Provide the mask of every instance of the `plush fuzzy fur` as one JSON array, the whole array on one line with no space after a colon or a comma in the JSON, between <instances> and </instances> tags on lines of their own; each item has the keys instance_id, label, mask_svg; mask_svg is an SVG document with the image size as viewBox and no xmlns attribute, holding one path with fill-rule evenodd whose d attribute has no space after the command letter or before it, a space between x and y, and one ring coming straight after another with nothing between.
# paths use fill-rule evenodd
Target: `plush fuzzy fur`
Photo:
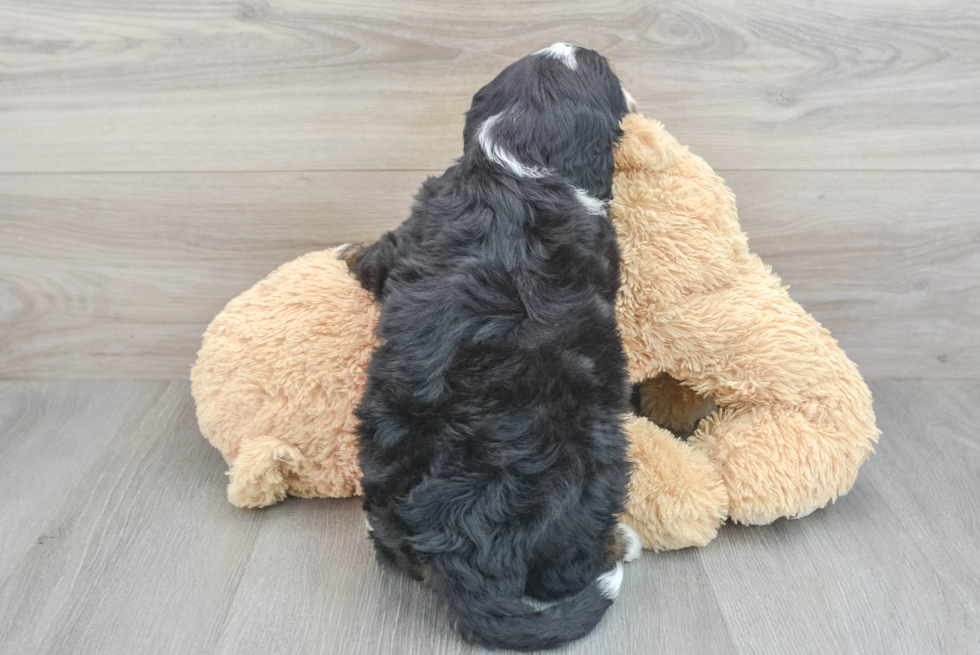
<instances>
[{"instance_id":1,"label":"plush fuzzy fur","mask_svg":"<svg viewBox=\"0 0 980 655\"><path fill-rule=\"evenodd\" d=\"M712 396L719 409L703 420L686 445L712 463L727 489L727 516L740 523L761 524L805 514L848 492L878 437L869 391L854 365L822 326L791 299L777 276L748 249L747 239L738 226L734 196L704 161L680 146L660 124L631 114L622 123L626 134L616 154L616 197L611 211L622 251L623 282L617 303L619 323L628 355L631 380L638 382L666 374L698 394L688 398L693 406ZM631 504L630 522L642 535L671 530L661 508ZM725 505L719 500L702 505L703 516L722 515Z\"/></svg>"},{"instance_id":2,"label":"plush fuzzy fur","mask_svg":"<svg viewBox=\"0 0 980 655\"><path fill-rule=\"evenodd\" d=\"M377 343L374 331L380 309L330 251L311 254L286 264L229 303L208 327L191 378L200 429L231 465L228 500L239 507L263 507L283 499L286 494L303 497L344 497L362 494L354 410L360 400L370 356Z\"/></svg>"},{"instance_id":3,"label":"plush fuzzy fur","mask_svg":"<svg viewBox=\"0 0 980 655\"><path fill-rule=\"evenodd\" d=\"M515 62L475 95L464 128L464 156L441 176L425 181L408 220L358 255L350 269L380 300L379 345L373 353L358 415L364 506L379 557L428 582L452 607L463 635L488 646L525 650L556 647L589 633L618 594L626 548L616 540L629 477L622 420L628 400L625 360L616 326L615 301L620 284L617 239L606 209L612 198L613 152L627 104L618 80L598 52L568 46L560 58L535 54ZM521 600L524 595L557 603L538 610Z\"/></svg>"},{"instance_id":4,"label":"plush fuzzy fur","mask_svg":"<svg viewBox=\"0 0 980 655\"><path fill-rule=\"evenodd\" d=\"M649 418L633 417L625 424L634 466L624 520L639 532L645 547L661 550L708 544L726 518L753 523L806 514L848 491L878 436L869 392L853 365L823 328L790 299L775 275L750 252L738 224L733 195L704 161L687 151L658 122L632 114L621 124L625 133L616 155L615 197L611 211L620 246L623 281L616 305L631 380L652 380L673 402L646 401ZM304 457L294 475L284 461L281 473L262 467L268 476L243 477L236 488L255 490L230 498L239 506L260 506L274 501L282 479L290 495L345 496L358 493L353 410L363 387L365 366L375 345L372 329L378 313L371 297L333 256L333 250L301 256L231 302L207 330L192 378L201 430L232 464L246 444L268 435L294 445ZM719 406L686 442L654 423L677 429L694 425L704 403L713 396Z\"/></svg>"}]
</instances>

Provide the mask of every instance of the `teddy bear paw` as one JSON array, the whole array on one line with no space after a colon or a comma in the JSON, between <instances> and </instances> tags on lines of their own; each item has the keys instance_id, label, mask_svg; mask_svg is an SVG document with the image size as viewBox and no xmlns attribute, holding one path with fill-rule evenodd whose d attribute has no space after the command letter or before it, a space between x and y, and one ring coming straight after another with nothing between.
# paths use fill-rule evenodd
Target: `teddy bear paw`
<instances>
[{"instance_id":1,"label":"teddy bear paw","mask_svg":"<svg viewBox=\"0 0 980 655\"><path fill-rule=\"evenodd\" d=\"M720 473L707 456L645 419L636 417L627 423L627 434L630 441L630 456L635 465L630 484L630 494L622 520L639 534L644 548L655 550L671 550L693 546L703 546L710 542L728 516L728 494Z\"/></svg>"}]
</instances>

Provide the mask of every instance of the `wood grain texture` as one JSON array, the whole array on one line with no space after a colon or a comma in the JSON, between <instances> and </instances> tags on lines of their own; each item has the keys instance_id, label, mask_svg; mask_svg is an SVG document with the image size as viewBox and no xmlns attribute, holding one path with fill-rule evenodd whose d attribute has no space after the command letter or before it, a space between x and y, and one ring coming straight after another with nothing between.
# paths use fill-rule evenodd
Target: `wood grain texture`
<instances>
[{"instance_id":1,"label":"wood grain texture","mask_svg":"<svg viewBox=\"0 0 980 655\"><path fill-rule=\"evenodd\" d=\"M49 176L0 176L0 286L0 377L187 378L205 327L225 303L279 266L305 252L376 236L402 220L425 173L376 173L165 174L81 175L59 176L53 185Z\"/></svg>"},{"instance_id":2,"label":"wood grain texture","mask_svg":"<svg viewBox=\"0 0 980 655\"><path fill-rule=\"evenodd\" d=\"M220 629L257 534L261 513L238 513L225 501L221 458L198 433L187 383L177 382L155 391L153 403L119 429L99 460L89 467L76 485L62 488L62 507L46 524L44 534L51 537L32 546L0 589L0 653L93 653L206 652L209 638ZM50 460L41 455L33 465L41 472ZM21 496L21 502L32 503L31 496Z\"/></svg>"},{"instance_id":3,"label":"wood grain texture","mask_svg":"<svg viewBox=\"0 0 980 655\"><path fill-rule=\"evenodd\" d=\"M980 17L975 3L953 0L872 2L783 0L777 2L604 0L590 3L489 2L358 0L245 0L158 0L137 3L120 0L2 0L0 8L0 172L444 169L459 151L462 116L474 92L514 59L559 40L598 49L608 56L642 106L717 167L728 169L980 169Z\"/></svg>"},{"instance_id":4,"label":"wood grain texture","mask_svg":"<svg viewBox=\"0 0 980 655\"><path fill-rule=\"evenodd\" d=\"M835 504L799 521L787 521L763 529L727 526L718 540L702 551L704 564L740 652L771 652L775 642L783 646L775 652L814 653L980 653L980 546L977 516L980 509L980 435L971 427L977 423L980 382L872 382L878 425L884 431L876 453L864 467L853 490ZM767 589L759 601L749 601L760 589Z\"/></svg>"},{"instance_id":5,"label":"wood grain texture","mask_svg":"<svg viewBox=\"0 0 980 655\"><path fill-rule=\"evenodd\" d=\"M447 608L426 587L376 563L366 537L359 500L292 500L262 511L237 510L224 500L224 462L196 430L188 383L9 382L1 386L0 416L30 417L42 406L54 417L49 421L16 420L4 435L6 444L32 445L85 399L92 402L68 433L79 438L74 455L79 465L68 484L17 497L20 503L47 515L41 539L11 558L10 574L0 582L0 652L4 655L117 653L368 654L442 655L491 652L464 644L453 630ZM980 436L971 427L978 422L979 381L891 381L871 383L883 438L850 494L807 518L763 527L725 526L709 547L645 556L627 567L622 593L594 633L560 652L572 654L645 653L914 655L980 653ZM61 464L50 448L21 466L40 480ZM99 400L111 393L141 408L120 424L118 410ZM105 425L113 433L111 440L81 440ZM0 513L0 531L10 528L7 512ZM60 494L57 511L49 512L54 493Z\"/></svg>"},{"instance_id":6,"label":"wood grain texture","mask_svg":"<svg viewBox=\"0 0 980 655\"><path fill-rule=\"evenodd\" d=\"M351 241L372 239L401 222L426 172L0 175L0 378L186 378L206 326L225 303L283 263L303 253ZM791 294L829 328L866 376L966 378L980 376L980 173L720 171L737 194L743 228L750 236L750 246L792 286Z\"/></svg>"},{"instance_id":7,"label":"wood grain texture","mask_svg":"<svg viewBox=\"0 0 980 655\"><path fill-rule=\"evenodd\" d=\"M25 552L33 545L64 537L63 533L43 534L44 526L64 500L65 490L73 487L88 468L97 462L104 450L126 421L144 411L164 387L165 383L102 382L88 385L78 385L67 382L56 384L25 384L0 382L0 514L3 518L0 526L0 584Z\"/></svg>"},{"instance_id":8,"label":"wood grain texture","mask_svg":"<svg viewBox=\"0 0 980 655\"><path fill-rule=\"evenodd\" d=\"M976 378L980 371L980 177L971 173L891 173L721 172L737 195L741 226L749 236L749 246L790 285L790 294L828 328L865 376L911 378Z\"/></svg>"},{"instance_id":9,"label":"wood grain texture","mask_svg":"<svg viewBox=\"0 0 980 655\"><path fill-rule=\"evenodd\" d=\"M483 653L494 652L462 643L454 631L448 610L428 589L392 569L378 565L368 544L359 500L313 502L291 501L269 512L230 611L230 617L216 652L228 655L246 652L303 653L382 653L395 652L428 654ZM628 569L621 595L594 632L562 653L589 653L686 652L728 654L736 652L695 551L667 554L657 566L638 566ZM673 629L662 630L668 620Z\"/></svg>"}]
</instances>

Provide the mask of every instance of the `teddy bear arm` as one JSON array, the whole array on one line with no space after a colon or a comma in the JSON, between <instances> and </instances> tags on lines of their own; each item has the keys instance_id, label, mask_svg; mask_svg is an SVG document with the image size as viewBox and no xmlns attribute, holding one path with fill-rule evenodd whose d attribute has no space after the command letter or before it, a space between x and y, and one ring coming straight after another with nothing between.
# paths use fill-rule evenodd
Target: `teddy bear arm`
<instances>
[{"instance_id":1,"label":"teddy bear arm","mask_svg":"<svg viewBox=\"0 0 980 655\"><path fill-rule=\"evenodd\" d=\"M781 517L802 518L848 492L854 484L860 466L870 454L878 433L873 421L866 418L868 413L848 411L846 407L829 412L817 402L796 407L724 407L704 421L689 442L693 449L705 455L716 466L729 492L729 515L735 522L758 525L767 524Z\"/></svg>"}]
</instances>

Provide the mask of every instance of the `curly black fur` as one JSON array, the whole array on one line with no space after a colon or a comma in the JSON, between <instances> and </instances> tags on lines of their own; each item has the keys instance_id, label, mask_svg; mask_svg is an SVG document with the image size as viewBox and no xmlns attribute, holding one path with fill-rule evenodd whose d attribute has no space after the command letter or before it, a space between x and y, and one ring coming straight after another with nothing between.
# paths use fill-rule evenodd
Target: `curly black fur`
<instances>
[{"instance_id":1,"label":"curly black fur","mask_svg":"<svg viewBox=\"0 0 980 655\"><path fill-rule=\"evenodd\" d=\"M540 52L515 62L476 94L466 118L463 157L442 175L424 182L408 221L353 258L352 272L381 300L380 344L371 360L366 388L358 410L364 501L378 555L428 582L451 604L463 634L487 645L519 649L554 647L588 634L612 602L598 577L613 567L616 518L623 508L629 469L621 417L628 409L629 391L613 305L620 279L616 235L603 205L612 198L613 152L627 107L619 81L600 54L575 48L573 64ZM524 594L558 603L539 611L520 601Z\"/></svg>"}]
</instances>

